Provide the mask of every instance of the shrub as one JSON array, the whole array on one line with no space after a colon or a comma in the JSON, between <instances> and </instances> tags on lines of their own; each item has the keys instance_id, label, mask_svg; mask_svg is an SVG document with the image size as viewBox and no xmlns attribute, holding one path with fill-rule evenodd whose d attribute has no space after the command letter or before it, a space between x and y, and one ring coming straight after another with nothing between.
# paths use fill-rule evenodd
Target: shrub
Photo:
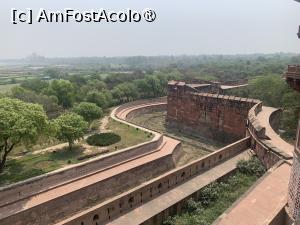
<instances>
[{"instance_id":1,"label":"shrub","mask_svg":"<svg viewBox=\"0 0 300 225\"><path fill-rule=\"evenodd\" d=\"M200 194L199 199L201 202L203 206L208 206L210 203L215 201L219 197L220 193L220 187L218 183L216 182L210 184L202 190Z\"/></svg>"},{"instance_id":2,"label":"shrub","mask_svg":"<svg viewBox=\"0 0 300 225\"><path fill-rule=\"evenodd\" d=\"M108 146L118 142L121 140L121 137L118 135L114 133L99 133L101 134L96 134L92 135L87 138L87 142L89 145L98 146Z\"/></svg>"},{"instance_id":3,"label":"shrub","mask_svg":"<svg viewBox=\"0 0 300 225\"><path fill-rule=\"evenodd\" d=\"M199 202L194 201L194 199L190 198L192 199L189 199L186 203L185 207L185 211L189 212L190 213L194 212L198 209L201 208L201 203Z\"/></svg>"},{"instance_id":4,"label":"shrub","mask_svg":"<svg viewBox=\"0 0 300 225\"><path fill-rule=\"evenodd\" d=\"M265 169L257 157L253 157L249 160L242 160L238 162L237 166L239 171L242 173L249 175L254 175L258 177L262 176L265 172L266 171Z\"/></svg>"}]
</instances>

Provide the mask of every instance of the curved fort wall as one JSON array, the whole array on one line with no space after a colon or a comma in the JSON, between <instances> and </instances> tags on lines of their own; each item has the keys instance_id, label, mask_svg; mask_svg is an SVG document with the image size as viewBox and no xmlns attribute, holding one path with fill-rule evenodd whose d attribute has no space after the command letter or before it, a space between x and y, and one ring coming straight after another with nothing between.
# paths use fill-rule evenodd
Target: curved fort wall
<instances>
[{"instance_id":1,"label":"curved fort wall","mask_svg":"<svg viewBox=\"0 0 300 225\"><path fill-rule=\"evenodd\" d=\"M262 103L261 101L255 105L250 109L248 114L247 131L247 135L251 137L251 148L257 156L267 169L271 168L275 164L279 161L283 159L290 159L291 157L279 149L275 146L273 146L269 140L269 138L266 134L266 129L261 123L257 116L262 110ZM276 110L270 115L269 120L270 125L273 130L277 130L279 124L278 122L280 118L281 112L280 110Z\"/></svg>"}]
</instances>

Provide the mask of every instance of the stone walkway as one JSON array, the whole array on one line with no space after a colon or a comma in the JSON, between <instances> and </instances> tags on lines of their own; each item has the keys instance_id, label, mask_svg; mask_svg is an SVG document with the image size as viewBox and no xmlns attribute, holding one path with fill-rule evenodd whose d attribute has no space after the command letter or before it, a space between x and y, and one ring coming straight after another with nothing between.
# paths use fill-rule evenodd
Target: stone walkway
<instances>
[{"instance_id":1,"label":"stone walkway","mask_svg":"<svg viewBox=\"0 0 300 225\"><path fill-rule=\"evenodd\" d=\"M287 154L288 156L293 157L293 153L294 147L290 144L284 141L273 129L270 124L269 119L272 113L278 109L271 107L263 106L262 109L262 111L258 113L257 118L261 126L265 127L266 129L266 135L271 139L265 141L269 143L273 146L277 148L281 151Z\"/></svg>"},{"instance_id":2,"label":"stone walkway","mask_svg":"<svg viewBox=\"0 0 300 225\"><path fill-rule=\"evenodd\" d=\"M288 163L284 163L273 171L270 171L260 180L258 184L243 197L242 197L240 201L234 204L233 207L223 214L213 225L256 225L269 224L286 204L287 200L287 195L289 176L291 167Z\"/></svg>"},{"instance_id":3,"label":"stone walkway","mask_svg":"<svg viewBox=\"0 0 300 225\"><path fill-rule=\"evenodd\" d=\"M249 158L249 155L247 151L244 152L228 160L193 178L178 186L148 202L120 217L107 224L108 225L136 225L141 224L156 215L172 206L182 200L191 195L210 183L227 174L236 168L236 165L239 160Z\"/></svg>"}]
</instances>

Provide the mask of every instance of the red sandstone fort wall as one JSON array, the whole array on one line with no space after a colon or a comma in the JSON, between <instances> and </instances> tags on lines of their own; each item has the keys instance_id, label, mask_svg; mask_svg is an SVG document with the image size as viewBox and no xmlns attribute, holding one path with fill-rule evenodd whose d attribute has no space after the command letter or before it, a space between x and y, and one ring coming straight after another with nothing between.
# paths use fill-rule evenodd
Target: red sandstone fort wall
<instances>
[{"instance_id":1,"label":"red sandstone fort wall","mask_svg":"<svg viewBox=\"0 0 300 225\"><path fill-rule=\"evenodd\" d=\"M175 186L180 184L191 178L228 159L247 149L249 145L249 137L248 137L231 144L200 159L194 161L184 166L170 171L135 188L127 192L94 207L76 216L70 218L57 224L58 225L63 225L94 224L97 222L99 224L104 224L110 221L126 212L151 200L169 190ZM95 221L94 218L98 218Z\"/></svg>"},{"instance_id":2,"label":"red sandstone fort wall","mask_svg":"<svg viewBox=\"0 0 300 225\"><path fill-rule=\"evenodd\" d=\"M168 126L179 129L185 132L197 135L229 142L245 137L246 129L246 123L248 115L248 111L259 101L254 99L249 99L238 97L205 93L199 93L190 90L190 88L186 86L184 82L177 82L173 83L169 83L168 88L167 122Z\"/></svg>"}]
</instances>

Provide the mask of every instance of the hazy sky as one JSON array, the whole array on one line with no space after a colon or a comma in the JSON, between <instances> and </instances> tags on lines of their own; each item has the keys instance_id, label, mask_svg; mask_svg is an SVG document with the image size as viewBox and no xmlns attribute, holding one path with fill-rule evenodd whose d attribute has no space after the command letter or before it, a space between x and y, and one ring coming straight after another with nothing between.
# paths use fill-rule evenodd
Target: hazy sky
<instances>
[{"instance_id":1,"label":"hazy sky","mask_svg":"<svg viewBox=\"0 0 300 225\"><path fill-rule=\"evenodd\" d=\"M49 57L104 56L151 55L208 54L264 53L285 52L293 52L300 53L300 41L296 37L297 30L300 23L300 4L292 0L189 0L157 0L153 1L131 0L41 0L0 0L0 58L22 58L33 52ZM141 10L145 8L151 8L155 10L157 15L156 21L152 23L97 23L89 24L85 23L51 24L46 23L29 25L25 24L12 25L11 20L11 8L22 9L31 8L36 12L41 8L49 10L62 10L67 7L83 11L92 9L97 10L101 8L118 11L130 8L134 10Z\"/></svg>"}]
</instances>

